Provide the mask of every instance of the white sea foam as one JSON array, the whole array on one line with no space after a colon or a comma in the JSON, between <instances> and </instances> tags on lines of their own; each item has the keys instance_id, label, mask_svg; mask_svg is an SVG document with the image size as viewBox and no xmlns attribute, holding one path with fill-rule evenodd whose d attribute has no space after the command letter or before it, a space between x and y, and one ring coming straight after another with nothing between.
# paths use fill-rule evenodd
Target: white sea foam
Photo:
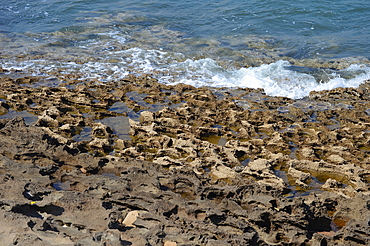
<instances>
[{"instance_id":1,"label":"white sea foam","mask_svg":"<svg viewBox=\"0 0 370 246\"><path fill-rule=\"evenodd\" d=\"M267 95L276 96L282 96L296 99L308 96L311 91L318 91L327 90L339 87L357 87L366 80L370 79L370 67L363 65L352 65L346 69L337 71L328 70L328 79L324 82L318 82L316 78L310 74L297 71L291 68L291 64L287 61L281 61L256 67L233 69L226 69L218 64L215 60L208 58L195 60L193 59L186 59L184 55L180 53L172 53L161 50L145 50L138 48L131 48L131 49L116 51L106 51L107 61L95 62L88 62L80 64L72 62L59 62L54 64L50 61L42 60L38 60L19 63L5 63L1 64L4 69L11 70L33 71L33 75L41 75L53 71L57 71L63 73L77 73L81 75L81 79L98 79L103 82L108 81L112 81L126 77L130 73L142 74L143 73L150 74L158 79L160 83L171 84L183 83L198 87L204 86L219 87L223 87L260 88L264 89ZM113 63L108 62L109 57L115 57L117 62Z\"/></svg>"},{"instance_id":2,"label":"white sea foam","mask_svg":"<svg viewBox=\"0 0 370 246\"><path fill-rule=\"evenodd\" d=\"M183 83L198 87L204 86L219 87L263 88L267 95L276 96L282 96L296 99L308 96L311 91L318 91L327 90L339 87L357 87L366 80L370 78L370 67L363 65L352 65L346 69L337 71L325 71L328 75L328 81L319 83L313 75L288 69L292 65L287 61L280 61L270 64L265 64L259 67L255 67L235 69L226 69L219 65L215 60L208 58L195 60L191 59L187 59L180 53L170 53L159 50L145 50L138 48L133 48L125 51L119 51L122 57L122 61L120 65L130 67L130 69L138 69L135 72L153 73L162 83L171 84ZM341 75L343 74L355 74L346 79Z\"/></svg>"},{"instance_id":3,"label":"white sea foam","mask_svg":"<svg viewBox=\"0 0 370 246\"><path fill-rule=\"evenodd\" d=\"M357 87L366 80L370 78L370 68L365 66L357 65L353 65L344 70L331 74L332 79L327 82L320 83L316 81L315 77L309 74L293 71L289 69L290 63L286 61L279 61L275 63L263 65L259 67L242 68L233 70L227 70L218 65L214 60L208 58L199 60L189 60L175 64L170 65L170 69L176 71L181 71L181 75L175 79L171 78L172 82L167 77L160 79L162 82L172 84L182 83L189 84L196 87L206 86L219 87L263 88L267 95L276 96L282 96L296 99L308 96L311 91L318 91L327 90L339 87ZM348 72L357 72L356 76L350 79L341 78L340 73Z\"/></svg>"},{"instance_id":4,"label":"white sea foam","mask_svg":"<svg viewBox=\"0 0 370 246\"><path fill-rule=\"evenodd\" d=\"M357 87L366 80L370 78L370 68L363 65L353 65L346 69L331 74L332 79L326 82L317 82L314 76L304 73L293 71L289 69L290 63L286 61L279 61L275 63L263 65L259 67L242 68L233 70L227 70L218 65L213 59L202 59L200 60L187 60L181 63L172 65L170 69L175 69L184 70L183 75L179 77L177 81L170 84L182 83L189 84L198 87L202 86L223 87L258 88L263 88L267 95L276 96L282 96L296 99L308 96L311 91L318 91L327 90L339 87ZM352 78L348 79L341 77L340 73L350 73L352 72L358 74Z\"/></svg>"}]
</instances>

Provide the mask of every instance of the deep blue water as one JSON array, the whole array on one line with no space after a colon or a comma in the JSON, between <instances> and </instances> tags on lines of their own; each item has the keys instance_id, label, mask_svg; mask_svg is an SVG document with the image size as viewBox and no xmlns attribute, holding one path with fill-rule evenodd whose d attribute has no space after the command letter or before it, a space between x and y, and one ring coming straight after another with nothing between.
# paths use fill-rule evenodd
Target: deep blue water
<instances>
[{"instance_id":1,"label":"deep blue water","mask_svg":"<svg viewBox=\"0 0 370 246\"><path fill-rule=\"evenodd\" d=\"M193 0L182 1L168 0L155 1L105 0L62 0L43 0L25 1L14 0L10 1L2 1L0 8L0 31L5 33L50 32L76 25L83 25L84 18L90 18L106 14L125 13L133 14L138 20L132 20L144 26L162 25L171 30L176 30L182 32L184 36L200 38L214 38L220 40L224 37L232 35L243 37L247 35L270 36L280 42L283 47L298 47L299 51L292 55L298 58L319 55L328 55L337 57L358 56L370 57L370 38L370 19L368 14L370 10L370 2L355 0L351 1L345 0L332 1L324 0L283 0L217 1L205 0L201 1ZM124 19L121 23L117 20L117 24L126 24Z\"/></svg>"}]
</instances>

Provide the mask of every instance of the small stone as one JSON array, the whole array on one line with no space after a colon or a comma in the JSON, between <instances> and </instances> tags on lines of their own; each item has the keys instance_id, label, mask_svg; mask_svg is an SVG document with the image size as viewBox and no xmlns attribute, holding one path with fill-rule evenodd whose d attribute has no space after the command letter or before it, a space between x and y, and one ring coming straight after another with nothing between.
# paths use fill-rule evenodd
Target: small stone
<instances>
[{"instance_id":1,"label":"small stone","mask_svg":"<svg viewBox=\"0 0 370 246\"><path fill-rule=\"evenodd\" d=\"M135 211L130 211L126 216L122 223L125 227L136 227L132 224L137 220L137 218L139 215L139 211L133 210Z\"/></svg>"},{"instance_id":2,"label":"small stone","mask_svg":"<svg viewBox=\"0 0 370 246\"><path fill-rule=\"evenodd\" d=\"M177 243L176 242L166 241L164 244L164 246L177 246Z\"/></svg>"}]
</instances>

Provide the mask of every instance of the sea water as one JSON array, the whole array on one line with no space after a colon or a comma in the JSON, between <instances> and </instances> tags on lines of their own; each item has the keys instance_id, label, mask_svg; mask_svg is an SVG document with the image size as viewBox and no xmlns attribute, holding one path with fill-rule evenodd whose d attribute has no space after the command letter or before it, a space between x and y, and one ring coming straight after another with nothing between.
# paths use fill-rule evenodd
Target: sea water
<instances>
[{"instance_id":1,"label":"sea water","mask_svg":"<svg viewBox=\"0 0 370 246\"><path fill-rule=\"evenodd\" d=\"M148 74L167 84L185 83L195 86L263 88L268 95L301 98L308 96L310 92L342 87L357 87L370 77L370 23L368 15L370 8L370 2L354 0L321 1L285 0L216 1L206 0L201 1L189 0L184 1L166 0L159 1L105 0L7 0L0 3L0 65L7 73L26 74L49 77L58 74L76 74L81 79L89 79L102 82L120 80L131 74L139 75Z\"/></svg>"}]
</instances>

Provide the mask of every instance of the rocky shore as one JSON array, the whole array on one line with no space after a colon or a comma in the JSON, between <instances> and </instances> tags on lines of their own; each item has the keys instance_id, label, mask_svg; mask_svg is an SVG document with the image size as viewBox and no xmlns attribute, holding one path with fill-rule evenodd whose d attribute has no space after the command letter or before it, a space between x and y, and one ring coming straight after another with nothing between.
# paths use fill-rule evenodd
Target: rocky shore
<instances>
[{"instance_id":1,"label":"rocky shore","mask_svg":"<svg viewBox=\"0 0 370 246\"><path fill-rule=\"evenodd\" d=\"M370 80L357 88L338 88L330 91L312 92L309 98L298 100L266 96L262 90L196 88L186 85L169 86L161 84L149 76L131 77L113 83L81 80L72 75L63 75L63 81L57 73L54 77L10 76L3 69L0 84L0 245L213 245L370 245L370 239Z\"/></svg>"}]
</instances>

